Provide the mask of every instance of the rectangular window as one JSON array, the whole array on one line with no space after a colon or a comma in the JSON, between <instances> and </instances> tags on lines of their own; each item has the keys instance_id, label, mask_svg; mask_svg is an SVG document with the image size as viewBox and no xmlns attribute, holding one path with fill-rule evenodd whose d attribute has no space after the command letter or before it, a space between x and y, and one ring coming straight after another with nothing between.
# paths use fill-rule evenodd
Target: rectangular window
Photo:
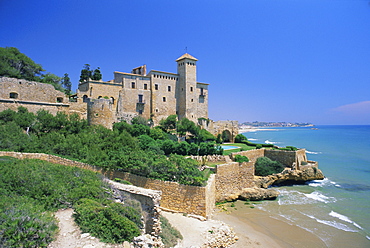
<instances>
[{"instance_id":1,"label":"rectangular window","mask_svg":"<svg viewBox=\"0 0 370 248\"><path fill-rule=\"evenodd\" d=\"M166 102L166 97L163 97L163 102Z\"/></svg>"},{"instance_id":2,"label":"rectangular window","mask_svg":"<svg viewBox=\"0 0 370 248\"><path fill-rule=\"evenodd\" d=\"M193 92L193 87L190 87L190 91Z\"/></svg>"},{"instance_id":3,"label":"rectangular window","mask_svg":"<svg viewBox=\"0 0 370 248\"><path fill-rule=\"evenodd\" d=\"M138 95L138 101L139 103L143 103L143 95Z\"/></svg>"},{"instance_id":4,"label":"rectangular window","mask_svg":"<svg viewBox=\"0 0 370 248\"><path fill-rule=\"evenodd\" d=\"M135 82L132 82L131 84L131 88L134 89L135 87Z\"/></svg>"},{"instance_id":5,"label":"rectangular window","mask_svg":"<svg viewBox=\"0 0 370 248\"><path fill-rule=\"evenodd\" d=\"M168 92L171 92L171 86L168 86Z\"/></svg>"},{"instance_id":6,"label":"rectangular window","mask_svg":"<svg viewBox=\"0 0 370 248\"><path fill-rule=\"evenodd\" d=\"M204 89L202 87L200 90L200 95L203 96L204 94Z\"/></svg>"},{"instance_id":7,"label":"rectangular window","mask_svg":"<svg viewBox=\"0 0 370 248\"><path fill-rule=\"evenodd\" d=\"M158 90L158 84L155 84L155 90Z\"/></svg>"},{"instance_id":8,"label":"rectangular window","mask_svg":"<svg viewBox=\"0 0 370 248\"><path fill-rule=\"evenodd\" d=\"M147 90L147 84L144 84L144 90Z\"/></svg>"}]
</instances>

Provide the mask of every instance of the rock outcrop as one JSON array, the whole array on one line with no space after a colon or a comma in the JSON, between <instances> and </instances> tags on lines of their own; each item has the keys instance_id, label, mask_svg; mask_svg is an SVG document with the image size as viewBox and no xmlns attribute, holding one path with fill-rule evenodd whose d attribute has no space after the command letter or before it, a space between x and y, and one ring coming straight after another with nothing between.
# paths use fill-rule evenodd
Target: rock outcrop
<instances>
[{"instance_id":1,"label":"rock outcrop","mask_svg":"<svg viewBox=\"0 0 370 248\"><path fill-rule=\"evenodd\" d=\"M279 194L279 192L273 189L253 188L245 188L239 196L239 199L244 200L258 201L263 200L273 200L277 198Z\"/></svg>"},{"instance_id":2,"label":"rock outcrop","mask_svg":"<svg viewBox=\"0 0 370 248\"><path fill-rule=\"evenodd\" d=\"M303 183L307 181L316 180L320 180L324 179L324 176L321 170L315 167L308 167L301 170L293 170L289 168L286 168L283 172L276 174L271 175L264 177L259 177L254 180L255 186L261 188L265 188L265 189L274 184L291 183Z\"/></svg>"}]
</instances>

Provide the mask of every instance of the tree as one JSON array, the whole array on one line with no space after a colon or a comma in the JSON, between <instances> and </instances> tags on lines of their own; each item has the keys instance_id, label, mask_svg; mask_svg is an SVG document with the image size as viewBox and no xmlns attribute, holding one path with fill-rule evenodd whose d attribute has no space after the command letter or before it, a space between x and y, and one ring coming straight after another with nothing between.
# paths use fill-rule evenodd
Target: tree
<instances>
[{"instance_id":1,"label":"tree","mask_svg":"<svg viewBox=\"0 0 370 248\"><path fill-rule=\"evenodd\" d=\"M69 77L68 73L65 73L63 78L62 81L62 85L65 90L65 94L69 96L71 95L71 90L72 84Z\"/></svg>"},{"instance_id":2,"label":"tree","mask_svg":"<svg viewBox=\"0 0 370 248\"><path fill-rule=\"evenodd\" d=\"M32 81L36 81L41 82L41 74L44 70L41 65L37 64L24 54L20 52L17 48L13 47L8 47L4 48L0 48L0 76L5 76L15 78L24 79Z\"/></svg>"},{"instance_id":3,"label":"tree","mask_svg":"<svg viewBox=\"0 0 370 248\"><path fill-rule=\"evenodd\" d=\"M62 78L51 73L47 73L41 77L41 82L53 85L55 89L60 91L64 93L64 90L62 86Z\"/></svg>"},{"instance_id":4,"label":"tree","mask_svg":"<svg viewBox=\"0 0 370 248\"><path fill-rule=\"evenodd\" d=\"M93 71L92 74L92 80L96 80L98 81L102 79L102 75L100 71L100 67L99 67Z\"/></svg>"},{"instance_id":5,"label":"tree","mask_svg":"<svg viewBox=\"0 0 370 248\"><path fill-rule=\"evenodd\" d=\"M166 118L167 119L162 119L159 124L163 131L168 132L168 131L176 129L177 115L171 115Z\"/></svg>"},{"instance_id":6,"label":"tree","mask_svg":"<svg viewBox=\"0 0 370 248\"><path fill-rule=\"evenodd\" d=\"M90 79L92 75L92 71L90 70L90 66L89 64L85 64L84 67L85 68L81 70L81 73L79 82L82 82L89 81L89 79Z\"/></svg>"},{"instance_id":7,"label":"tree","mask_svg":"<svg viewBox=\"0 0 370 248\"><path fill-rule=\"evenodd\" d=\"M235 139L235 143L242 143L244 141L248 141L248 139L243 134L239 134L237 135L236 135Z\"/></svg>"},{"instance_id":8,"label":"tree","mask_svg":"<svg viewBox=\"0 0 370 248\"><path fill-rule=\"evenodd\" d=\"M182 118L177 124L177 132L178 132L180 136L185 136L187 132L188 132L197 137L198 137L199 133L199 127L195 125L195 123L186 118Z\"/></svg>"}]
</instances>

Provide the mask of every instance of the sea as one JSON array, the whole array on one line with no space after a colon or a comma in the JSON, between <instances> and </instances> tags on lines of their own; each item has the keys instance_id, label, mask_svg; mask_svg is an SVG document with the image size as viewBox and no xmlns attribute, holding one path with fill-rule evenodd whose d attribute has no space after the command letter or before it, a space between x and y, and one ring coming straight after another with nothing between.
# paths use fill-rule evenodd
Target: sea
<instances>
[{"instance_id":1,"label":"sea","mask_svg":"<svg viewBox=\"0 0 370 248\"><path fill-rule=\"evenodd\" d=\"M264 201L254 206L269 213L273 217L304 229L319 237L328 247L370 247L370 126L366 125L322 125L324 126L306 127L271 128L251 132L243 133L250 142L274 144L281 147L292 146L306 149L308 160L317 161L325 176L324 180L310 181L303 185L273 187L281 193L276 201Z\"/></svg>"}]
</instances>

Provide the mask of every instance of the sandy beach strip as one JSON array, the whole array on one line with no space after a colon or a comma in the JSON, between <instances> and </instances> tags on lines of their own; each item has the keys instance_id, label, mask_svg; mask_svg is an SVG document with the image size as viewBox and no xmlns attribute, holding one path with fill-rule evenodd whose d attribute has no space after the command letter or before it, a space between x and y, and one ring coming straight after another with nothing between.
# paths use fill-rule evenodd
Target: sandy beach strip
<instances>
[{"instance_id":1,"label":"sandy beach strip","mask_svg":"<svg viewBox=\"0 0 370 248\"><path fill-rule=\"evenodd\" d=\"M263 131L276 131L279 129L267 128L256 128L252 127L250 128L240 129L238 130L239 134L250 132Z\"/></svg>"},{"instance_id":2,"label":"sandy beach strip","mask_svg":"<svg viewBox=\"0 0 370 248\"><path fill-rule=\"evenodd\" d=\"M317 248L322 247L327 247L327 245L319 238L312 233L297 226L286 223L271 216L266 212L255 208L251 208L251 205L246 205L241 200L234 203L235 207L227 207L227 211L219 211L213 215L213 219L222 221L232 227L239 238L239 241L234 244L231 248L254 247L287 247L304 248L313 247Z\"/></svg>"},{"instance_id":3,"label":"sandy beach strip","mask_svg":"<svg viewBox=\"0 0 370 248\"><path fill-rule=\"evenodd\" d=\"M255 248L261 248L265 247L274 248L283 248L287 247L302 248L314 247L316 248L327 247L323 241L313 234L299 227L295 226L274 218L266 212L255 208L251 208L252 205L245 205L243 201L236 201L234 207L226 207L227 211L216 210L211 220L203 221L187 217L179 213L161 212L169 220L172 225L180 231L184 238L180 247L202 247L205 241L205 235L211 227L216 227L224 223L231 227L239 239L231 248L242 248L246 247ZM223 206L230 206L230 202Z\"/></svg>"}]
</instances>

